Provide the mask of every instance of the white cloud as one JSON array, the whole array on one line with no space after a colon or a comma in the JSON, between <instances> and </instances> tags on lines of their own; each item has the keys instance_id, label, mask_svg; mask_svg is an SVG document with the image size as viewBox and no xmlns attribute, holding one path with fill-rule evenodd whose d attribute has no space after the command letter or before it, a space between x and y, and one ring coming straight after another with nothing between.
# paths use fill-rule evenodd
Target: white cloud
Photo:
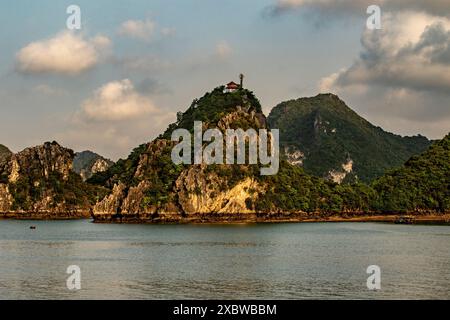
<instances>
[{"instance_id":1,"label":"white cloud","mask_svg":"<svg viewBox=\"0 0 450 320\"><path fill-rule=\"evenodd\" d=\"M175 113L169 112L155 115L151 114L138 118L130 119L122 121L104 122L80 121L82 119L72 119L68 123L64 131L54 135L55 139L77 151L88 150L94 150L102 155L115 160L119 158L126 158L132 149L143 143L151 141L163 132L169 123L173 122L176 118Z\"/></svg>"},{"instance_id":2,"label":"white cloud","mask_svg":"<svg viewBox=\"0 0 450 320\"><path fill-rule=\"evenodd\" d=\"M119 35L126 36L143 40L147 41L151 39L154 35L156 27L156 23L149 19L145 20L130 20L126 21L120 26L118 31Z\"/></svg>"},{"instance_id":3,"label":"white cloud","mask_svg":"<svg viewBox=\"0 0 450 320\"><path fill-rule=\"evenodd\" d=\"M102 121L117 121L131 119L154 113L161 113L154 105L150 98L142 95L137 92L129 79L124 79L124 80L112 82L106 84L94 92L93 96L85 101L82 105L82 114L87 120Z\"/></svg>"},{"instance_id":4,"label":"white cloud","mask_svg":"<svg viewBox=\"0 0 450 320\"><path fill-rule=\"evenodd\" d=\"M142 143L151 141L166 128L168 124L176 120L175 113L166 111L162 108L157 107L152 98L137 91L129 79L118 81L110 82L95 90L92 95L82 103L78 112L67 120L67 126L65 130L56 135L56 139L78 151L91 149L113 159L126 157L132 149Z\"/></svg>"},{"instance_id":5,"label":"white cloud","mask_svg":"<svg viewBox=\"0 0 450 320\"><path fill-rule=\"evenodd\" d=\"M52 38L44 40L33 42L21 49L16 55L17 68L20 72L27 73L55 73L75 75L92 68L98 63L103 52L110 46L111 42L107 37L99 36L89 39L84 39L84 37L68 31L63 31Z\"/></svg>"},{"instance_id":6,"label":"white cloud","mask_svg":"<svg viewBox=\"0 0 450 320\"><path fill-rule=\"evenodd\" d=\"M434 138L440 138L450 130L450 55L450 19L421 12L404 11L385 13L383 17L383 29L374 31L366 30L362 36L362 50L352 65L322 79L319 85L320 92L332 92L337 93L356 106L360 106L362 112L383 127L396 132L407 133L422 133Z\"/></svg>"},{"instance_id":7,"label":"white cloud","mask_svg":"<svg viewBox=\"0 0 450 320\"><path fill-rule=\"evenodd\" d=\"M345 69L343 69L339 72L337 72L330 75L321 79L318 86L319 87L319 91L323 93L327 93L331 92L334 88L336 81L338 78L340 74L340 73L345 72Z\"/></svg>"},{"instance_id":8,"label":"white cloud","mask_svg":"<svg viewBox=\"0 0 450 320\"><path fill-rule=\"evenodd\" d=\"M418 90L450 92L450 19L437 17L422 13L402 12L400 13L388 13L384 15L383 23L385 27L377 32L366 30L362 37L363 48L359 58L348 68L342 70L338 73L323 79L322 84L328 87L344 87L356 85L374 85Z\"/></svg>"}]
</instances>

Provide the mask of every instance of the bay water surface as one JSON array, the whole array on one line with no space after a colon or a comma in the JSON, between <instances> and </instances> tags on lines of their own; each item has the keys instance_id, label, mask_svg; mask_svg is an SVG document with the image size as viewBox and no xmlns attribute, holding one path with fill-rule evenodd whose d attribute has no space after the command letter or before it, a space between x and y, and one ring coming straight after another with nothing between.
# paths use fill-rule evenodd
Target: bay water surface
<instances>
[{"instance_id":1,"label":"bay water surface","mask_svg":"<svg viewBox=\"0 0 450 320\"><path fill-rule=\"evenodd\" d=\"M400 225L376 223L318 223L231 225L151 225L95 224L88 220L68 221L28 221L0 220L0 299L450 299L450 226ZM366 268L372 264L381 267L381 290L375 291L368 290ZM66 271L71 264L81 268L81 290L72 291L67 288L66 281L69 276Z\"/></svg>"}]
</instances>

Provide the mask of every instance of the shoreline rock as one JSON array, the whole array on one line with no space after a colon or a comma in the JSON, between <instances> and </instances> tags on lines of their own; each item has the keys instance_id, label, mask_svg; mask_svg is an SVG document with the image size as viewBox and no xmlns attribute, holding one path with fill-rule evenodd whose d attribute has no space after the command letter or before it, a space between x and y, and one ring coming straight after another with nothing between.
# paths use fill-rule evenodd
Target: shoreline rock
<instances>
[{"instance_id":1,"label":"shoreline rock","mask_svg":"<svg viewBox=\"0 0 450 320\"><path fill-rule=\"evenodd\" d=\"M135 224L233 224L288 223L341 222L376 222L406 224L450 224L450 213L436 214L422 214L418 213L400 214L388 214L384 215L378 214L347 214L349 213L328 215L300 213L282 214L283 213L271 214L200 214L184 216L173 213L171 214L136 215L106 214L93 216L93 223L112 223Z\"/></svg>"},{"instance_id":2,"label":"shoreline rock","mask_svg":"<svg viewBox=\"0 0 450 320\"><path fill-rule=\"evenodd\" d=\"M44 221L49 220L71 220L88 219L93 217L88 211L81 211L77 212L32 212L34 213L28 212L0 212L0 219L23 220L40 220Z\"/></svg>"},{"instance_id":3,"label":"shoreline rock","mask_svg":"<svg viewBox=\"0 0 450 320\"><path fill-rule=\"evenodd\" d=\"M104 224L161 224L159 225L172 224L182 225L191 224L268 224L291 223L338 223L347 222L364 223L371 222L405 224L421 224L450 225L450 212L444 213L422 212L418 212L403 214L392 213L388 214L372 213L348 213L332 214L299 212L295 213L204 213L182 215L177 212L167 212L136 214L108 214L94 215L90 212L82 210L70 212L38 212L34 213L26 212L0 212L0 220L33 220L37 221L64 220L77 220L90 219L93 223Z\"/></svg>"}]
</instances>

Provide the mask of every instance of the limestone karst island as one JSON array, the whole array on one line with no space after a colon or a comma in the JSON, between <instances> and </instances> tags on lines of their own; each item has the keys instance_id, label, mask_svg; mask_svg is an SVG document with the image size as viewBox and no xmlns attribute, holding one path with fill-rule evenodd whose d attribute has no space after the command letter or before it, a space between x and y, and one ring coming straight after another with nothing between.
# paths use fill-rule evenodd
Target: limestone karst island
<instances>
[{"instance_id":1,"label":"limestone karst island","mask_svg":"<svg viewBox=\"0 0 450 320\"><path fill-rule=\"evenodd\" d=\"M256 95L244 86L241 74L239 84L233 81L218 87L196 99L155 139L133 149L127 158L113 162L91 151L73 152L54 141L13 153L4 145L0 149L0 216L4 218L29 219L65 219L88 218L96 222L131 223L190 223L338 221L448 222L450 209L450 135L433 142L423 136L404 137L387 132L363 119L334 94L324 94L280 102L266 116ZM274 175L260 175L261 164L246 162L242 164L175 164L171 158L171 151L177 143L170 138L175 129L184 129L193 132L195 121L201 121L204 129L217 129L225 134L227 129L278 129L280 142L279 171Z\"/></svg>"}]
</instances>

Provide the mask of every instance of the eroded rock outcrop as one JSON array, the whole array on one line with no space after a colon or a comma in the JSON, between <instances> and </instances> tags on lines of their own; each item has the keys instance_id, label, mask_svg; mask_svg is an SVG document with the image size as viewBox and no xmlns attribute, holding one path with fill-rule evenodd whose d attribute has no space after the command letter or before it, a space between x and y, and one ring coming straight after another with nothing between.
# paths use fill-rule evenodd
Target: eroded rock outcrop
<instances>
[{"instance_id":1,"label":"eroded rock outcrop","mask_svg":"<svg viewBox=\"0 0 450 320\"><path fill-rule=\"evenodd\" d=\"M100 187L94 187L83 183L80 177L72 171L74 152L61 146L56 142L47 142L42 145L28 148L16 154L10 155L0 168L0 212L4 217L45 219L50 218L65 218L88 217L90 205L95 201L95 196ZM105 193L99 193L100 197Z\"/></svg>"},{"instance_id":2,"label":"eroded rock outcrop","mask_svg":"<svg viewBox=\"0 0 450 320\"><path fill-rule=\"evenodd\" d=\"M287 158L287 161L291 164L295 166L303 166L303 163L305 159L305 154L296 148L294 147L285 147L284 151Z\"/></svg>"},{"instance_id":3,"label":"eroded rock outcrop","mask_svg":"<svg viewBox=\"0 0 450 320\"><path fill-rule=\"evenodd\" d=\"M9 194L9 189L7 185L5 184L0 184L0 212L9 212L11 209L13 203L13 199L10 193Z\"/></svg>"},{"instance_id":4,"label":"eroded rock outcrop","mask_svg":"<svg viewBox=\"0 0 450 320\"><path fill-rule=\"evenodd\" d=\"M261 190L261 186L252 178L248 177L238 182L235 186L227 187L225 181L214 172L206 173L206 166L197 165L185 170L176 181L176 189L179 203L183 211L187 215L205 214L212 213L237 214L256 213L249 200L254 198L256 193Z\"/></svg>"},{"instance_id":5,"label":"eroded rock outcrop","mask_svg":"<svg viewBox=\"0 0 450 320\"><path fill-rule=\"evenodd\" d=\"M353 164L354 164L353 160L349 158L346 163L343 163L340 170L331 170L328 177L330 180L336 183L341 184L347 176L353 172Z\"/></svg>"},{"instance_id":6,"label":"eroded rock outcrop","mask_svg":"<svg viewBox=\"0 0 450 320\"><path fill-rule=\"evenodd\" d=\"M115 185L113 189L111 194L107 196L102 200L95 205L93 210L96 215L112 214L116 214L121 213L121 206L123 201L125 197L125 192L126 186L122 183L118 183L120 184Z\"/></svg>"},{"instance_id":7,"label":"eroded rock outcrop","mask_svg":"<svg viewBox=\"0 0 450 320\"><path fill-rule=\"evenodd\" d=\"M10 178L10 182L15 182L19 179L21 175L26 175L35 178L43 178L48 179L51 173L56 173L60 174L63 180L67 181L72 168L72 162L74 154L72 150L61 147L57 142L46 142L44 145L28 148L18 153L13 155L10 162L11 166Z\"/></svg>"}]
</instances>

